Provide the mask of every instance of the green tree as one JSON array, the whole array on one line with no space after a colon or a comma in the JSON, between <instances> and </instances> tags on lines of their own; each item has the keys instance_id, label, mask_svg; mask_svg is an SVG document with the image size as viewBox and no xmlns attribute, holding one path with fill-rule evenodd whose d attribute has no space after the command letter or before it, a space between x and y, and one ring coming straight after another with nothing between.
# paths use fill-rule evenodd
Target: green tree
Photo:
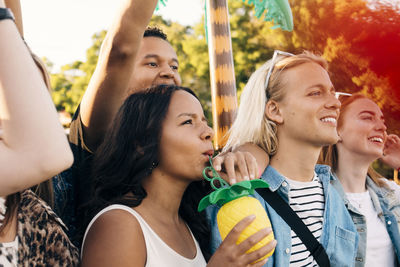
<instances>
[{"instance_id":1,"label":"green tree","mask_svg":"<svg viewBox=\"0 0 400 267\"><path fill-rule=\"evenodd\" d=\"M352 0L354 1L338 0L323 1L317 0L291 0L294 19L295 29L292 33L285 33L287 50L297 51L305 49L321 53L330 62L331 78L337 90L355 93L359 92L367 95L377 102L386 115L390 132L400 134L400 93L398 89L400 85L400 68L398 64L399 57L397 51L400 44L400 12L399 7L389 2L379 1Z\"/></svg>"},{"instance_id":2,"label":"green tree","mask_svg":"<svg viewBox=\"0 0 400 267\"><path fill-rule=\"evenodd\" d=\"M52 96L58 110L65 110L71 114L75 111L85 91L96 66L101 44L107 31L102 31L92 36L93 45L86 51L86 62L78 61L62 66L60 72L51 74L51 83L53 90Z\"/></svg>"},{"instance_id":3,"label":"green tree","mask_svg":"<svg viewBox=\"0 0 400 267\"><path fill-rule=\"evenodd\" d=\"M354 93L359 92L366 94L377 102L385 114L389 132L400 134L400 71L398 47L400 46L400 8L388 1L374 0L327 0L290 0L294 21L294 32L286 32L279 29L271 30L272 23L254 17L254 7L239 0L229 0L230 24L238 97L252 72L271 57L274 49L278 49L296 53L307 50L319 53L330 62L331 78L337 90ZM155 16L151 23L159 26L168 34L170 42L176 50L180 64L179 69L184 86L190 87L198 94L207 116L211 123L211 100L208 50L205 35L203 19L193 26L185 26ZM96 65L100 46L105 35L105 31L93 35L93 44L87 51L86 62L77 61L62 67L61 71L52 75L53 97L58 109L64 109L71 113L76 109Z\"/></svg>"}]
</instances>

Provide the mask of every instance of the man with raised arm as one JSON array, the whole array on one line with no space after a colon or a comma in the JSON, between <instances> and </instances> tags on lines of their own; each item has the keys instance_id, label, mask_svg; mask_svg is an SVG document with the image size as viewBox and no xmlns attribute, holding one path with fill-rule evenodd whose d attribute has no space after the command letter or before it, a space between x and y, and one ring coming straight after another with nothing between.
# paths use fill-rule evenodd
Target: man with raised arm
<instances>
[{"instance_id":1,"label":"man with raised arm","mask_svg":"<svg viewBox=\"0 0 400 267\"><path fill-rule=\"evenodd\" d=\"M175 51L162 34L153 33L153 35L143 37L158 0L125 0L105 38L101 48L98 62L96 68L82 99L80 106L75 115L72 125L71 141L77 145L74 129L83 130L78 137L81 139L83 148L89 151L94 151L102 140L104 134L116 112L129 94L138 90L160 83L175 84L179 85L181 81L178 73L178 63Z\"/></svg>"},{"instance_id":2,"label":"man with raised arm","mask_svg":"<svg viewBox=\"0 0 400 267\"><path fill-rule=\"evenodd\" d=\"M92 154L103 140L104 134L118 109L129 94L156 84L173 84L180 85L181 81L178 72L178 63L176 53L166 39L166 35L157 29L146 29L157 3L157 0L124 0L116 15L114 20L103 42L100 52L98 63L80 104L76 111L71 124L69 139L74 155L74 164L72 168L61 174L61 178L55 180L56 210L70 228L70 235L75 235L75 231L82 217L77 212L78 208L88 200L89 194L87 190L90 180L90 169Z\"/></svg>"}]
</instances>

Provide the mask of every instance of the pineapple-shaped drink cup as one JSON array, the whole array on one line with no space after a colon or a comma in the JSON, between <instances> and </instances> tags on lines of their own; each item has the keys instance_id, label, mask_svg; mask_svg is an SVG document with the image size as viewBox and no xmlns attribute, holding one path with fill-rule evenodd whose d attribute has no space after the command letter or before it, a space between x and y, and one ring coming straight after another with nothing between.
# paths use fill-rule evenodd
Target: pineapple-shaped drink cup
<instances>
[{"instance_id":1,"label":"pineapple-shaped drink cup","mask_svg":"<svg viewBox=\"0 0 400 267\"><path fill-rule=\"evenodd\" d=\"M198 211L202 211L208 206L212 204L217 204L221 207L217 214L217 221L218 227L222 240L223 240L237 223L249 215L255 215L256 219L242 232L237 241L237 245L260 230L272 226L265 210L259 201L255 198L248 196L254 193L255 188L268 188L269 186L266 182L260 179L239 182L230 186L220 177L213 167L211 157L210 160L210 166L205 168L203 171L203 177L210 182L211 186L215 191L204 197L200 202L198 207ZM261 240L245 253L249 253L262 247L275 239L272 231L268 236ZM273 255L274 249L270 253L257 260L257 262ZM211 171L213 175L211 178L206 174ZM219 185L215 184L219 181Z\"/></svg>"}]
</instances>

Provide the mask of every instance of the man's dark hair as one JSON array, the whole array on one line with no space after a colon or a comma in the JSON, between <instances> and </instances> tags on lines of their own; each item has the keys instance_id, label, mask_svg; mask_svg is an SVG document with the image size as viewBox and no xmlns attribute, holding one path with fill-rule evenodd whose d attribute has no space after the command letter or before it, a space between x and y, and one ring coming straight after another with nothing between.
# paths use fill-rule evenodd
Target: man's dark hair
<instances>
[{"instance_id":1,"label":"man's dark hair","mask_svg":"<svg viewBox=\"0 0 400 267\"><path fill-rule=\"evenodd\" d=\"M144 33L143 37L155 37L160 38L166 41L169 41L167 40L167 36L162 30L162 29L156 26L150 26L152 27L147 27Z\"/></svg>"}]
</instances>

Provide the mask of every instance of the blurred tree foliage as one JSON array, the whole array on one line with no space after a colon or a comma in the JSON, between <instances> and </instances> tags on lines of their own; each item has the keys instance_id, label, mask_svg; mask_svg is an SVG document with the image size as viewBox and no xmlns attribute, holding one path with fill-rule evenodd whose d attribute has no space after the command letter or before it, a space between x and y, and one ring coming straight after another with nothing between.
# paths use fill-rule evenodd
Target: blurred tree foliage
<instances>
[{"instance_id":1,"label":"blurred tree foliage","mask_svg":"<svg viewBox=\"0 0 400 267\"><path fill-rule=\"evenodd\" d=\"M385 114L389 132L400 134L400 57L398 50L400 46L400 12L399 5L387 0L290 0L294 19L294 32L284 32L279 29L271 30L272 23L267 23L255 17L253 7L238 0L229 0L230 23L238 96L253 71L271 57L274 49L278 49L296 53L306 50L312 51L320 54L329 61L332 81L338 91L355 93L360 92L369 96L377 102ZM180 64L179 69L184 86L194 89L199 96L207 117L211 123L211 98L209 76L208 50L205 37L204 20L192 26L183 26L178 23L165 20L159 16L154 16L150 24L160 26L167 34L170 42L176 50ZM92 36L93 44L87 51L86 62L76 61L62 67L60 72L52 74L53 97L58 109L73 113L78 105L95 67L100 46L106 32L103 31ZM376 165L380 169L385 167Z\"/></svg>"},{"instance_id":2,"label":"blurred tree foliage","mask_svg":"<svg viewBox=\"0 0 400 267\"><path fill-rule=\"evenodd\" d=\"M92 75L95 69L101 44L106 34L106 31L102 31L92 36L93 45L86 51L86 62L78 61L74 61L73 63L62 66L60 72L51 74L51 83L53 90L52 96L58 110L64 110L68 112L72 115L77 107L80 101Z\"/></svg>"}]
</instances>

